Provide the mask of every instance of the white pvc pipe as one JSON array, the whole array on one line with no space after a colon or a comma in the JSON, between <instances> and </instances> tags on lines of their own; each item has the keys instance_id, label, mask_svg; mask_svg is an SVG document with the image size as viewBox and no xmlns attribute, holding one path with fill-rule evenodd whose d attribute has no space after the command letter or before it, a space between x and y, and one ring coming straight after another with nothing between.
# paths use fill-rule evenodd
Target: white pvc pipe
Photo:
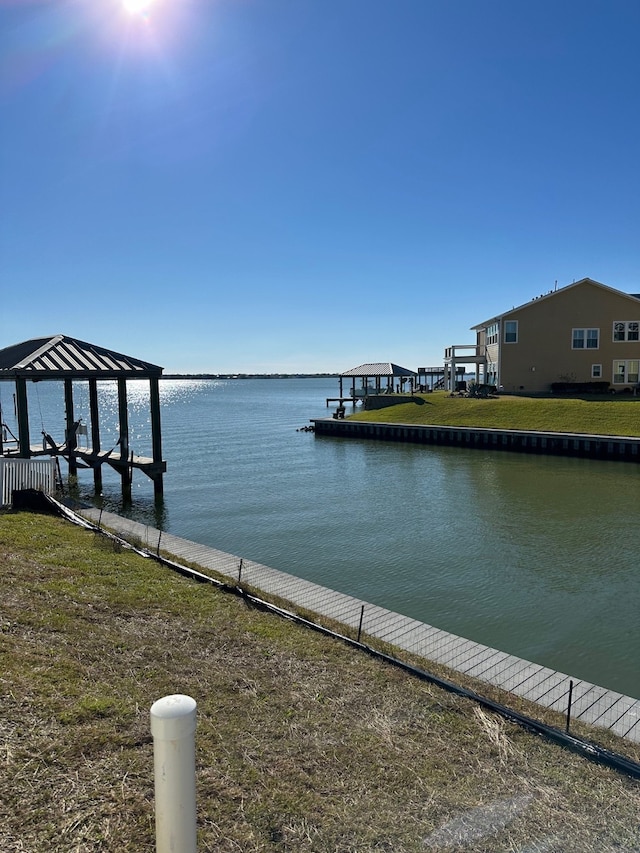
<instances>
[{"instance_id":1,"label":"white pvc pipe","mask_svg":"<svg viewBox=\"0 0 640 853\"><path fill-rule=\"evenodd\" d=\"M189 696L178 694L164 697L153 703L150 710L150 722L154 745L156 847L157 853L196 853L195 739L196 717L196 701Z\"/></svg>"}]
</instances>

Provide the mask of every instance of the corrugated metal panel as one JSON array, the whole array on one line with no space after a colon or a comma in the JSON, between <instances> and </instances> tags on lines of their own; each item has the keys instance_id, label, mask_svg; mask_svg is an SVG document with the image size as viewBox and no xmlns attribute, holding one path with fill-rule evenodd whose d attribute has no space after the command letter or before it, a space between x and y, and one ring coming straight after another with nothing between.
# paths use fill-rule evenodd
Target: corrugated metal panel
<instances>
[{"instance_id":1,"label":"corrugated metal panel","mask_svg":"<svg viewBox=\"0 0 640 853\"><path fill-rule=\"evenodd\" d=\"M30 365L27 365L29 369L46 370L53 370L57 369L57 366L52 358L46 355L44 355Z\"/></svg>"},{"instance_id":2,"label":"corrugated metal panel","mask_svg":"<svg viewBox=\"0 0 640 853\"><path fill-rule=\"evenodd\" d=\"M94 352L92 354L97 365L99 365L99 369L104 369L113 371L126 370L127 368L120 365L115 357L111 358L108 353L103 353L99 354Z\"/></svg>"},{"instance_id":3,"label":"corrugated metal panel","mask_svg":"<svg viewBox=\"0 0 640 853\"><path fill-rule=\"evenodd\" d=\"M67 347L70 354L72 354L73 358L77 365L80 365L86 369L92 369L93 365L91 359L84 353L82 349L75 344L70 342Z\"/></svg>"},{"instance_id":4,"label":"corrugated metal panel","mask_svg":"<svg viewBox=\"0 0 640 853\"><path fill-rule=\"evenodd\" d=\"M58 346L56 349L52 349L48 355L58 370L72 370L77 369L77 365L75 365L71 359L65 357L66 355L62 346Z\"/></svg>"}]
</instances>

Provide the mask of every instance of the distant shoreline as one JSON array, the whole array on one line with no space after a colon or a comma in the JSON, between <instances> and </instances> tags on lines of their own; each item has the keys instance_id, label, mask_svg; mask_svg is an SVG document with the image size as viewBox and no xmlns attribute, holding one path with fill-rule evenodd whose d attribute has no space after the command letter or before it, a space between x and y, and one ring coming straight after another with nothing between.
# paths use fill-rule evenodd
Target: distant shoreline
<instances>
[{"instance_id":1,"label":"distant shoreline","mask_svg":"<svg viewBox=\"0 0 640 853\"><path fill-rule=\"evenodd\" d=\"M281 378L285 379L292 378L339 378L340 373L273 373L269 374L251 373L222 373L218 374L208 373L196 374L164 374L159 378L172 380L179 379L191 379L195 380L208 379L224 380L233 379L277 379Z\"/></svg>"}]
</instances>

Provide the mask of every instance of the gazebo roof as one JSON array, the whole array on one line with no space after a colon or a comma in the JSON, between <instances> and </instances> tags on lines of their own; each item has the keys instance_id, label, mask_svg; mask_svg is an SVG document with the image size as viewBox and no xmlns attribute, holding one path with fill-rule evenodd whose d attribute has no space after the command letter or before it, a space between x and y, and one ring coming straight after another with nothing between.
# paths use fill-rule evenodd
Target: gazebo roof
<instances>
[{"instance_id":1,"label":"gazebo roof","mask_svg":"<svg viewBox=\"0 0 640 853\"><path fill-rule=\"evenodd\" d=\"M0 380L9 380L18 377L35 380L50 380L66 378L82 379L95 378L143 378L161 375L164 368L93 344L60 334L52 337L34 339L13 345L0 350Z\"/></svg>"},{"instance_id":2,"label":"gazebo roof","mask_svg":"<svg viewBox=\"0 0 640 853\"><path fill-rule=\"evenodd\" d=\"M401 377L409 377L418 375L413 371L392 363L387 362L385 363L368 363L360 365L340 374L341 377L384 377L388 376Z\"/></svg>"}]
</instances>

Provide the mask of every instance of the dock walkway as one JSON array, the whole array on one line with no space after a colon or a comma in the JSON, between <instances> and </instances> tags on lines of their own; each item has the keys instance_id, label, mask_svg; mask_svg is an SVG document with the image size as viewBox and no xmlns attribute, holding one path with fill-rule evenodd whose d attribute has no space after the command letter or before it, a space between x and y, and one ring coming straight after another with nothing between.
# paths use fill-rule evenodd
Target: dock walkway
<instances>
[{"instance_id":1,"label":"dock walkway","mask_svg":"<svg viewBox=\"0 0 640 853\"><path fill-rule=\"evenodd\" d=\"M242 582L357 630L364 606L362 628L365 633L384 642L488 683L543 706L566 713L570 680L574 681L571 717L607 729L634 742L640 742L640 701L444 631L386 609L249 560L242 560L238 557L173 535L106 511L92 508L77 511L93 523L98 523L128 539L134 538L152 552L158 548L180 560L193 563L237 581L240 570Z\"/></svg>"}]
</instances>

